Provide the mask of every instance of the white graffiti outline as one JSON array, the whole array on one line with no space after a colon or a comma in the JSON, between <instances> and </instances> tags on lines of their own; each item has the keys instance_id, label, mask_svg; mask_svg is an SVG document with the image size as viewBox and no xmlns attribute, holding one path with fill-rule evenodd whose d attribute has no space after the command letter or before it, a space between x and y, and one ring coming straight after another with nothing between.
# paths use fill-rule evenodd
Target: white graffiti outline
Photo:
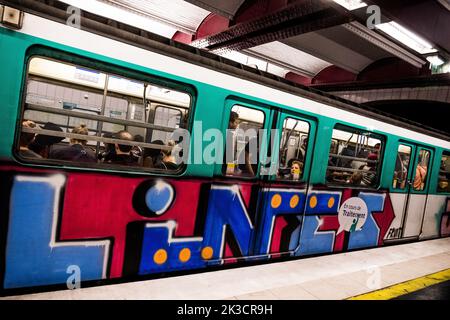
<instances>
[{"instance_id":1,"label":"white graffiti outline","mask_svg":"<svg viewBox=\"0 0 450 320\"><path fill-rule=\"evenodd\" d=\"M324 191L311 189L309 193L307 195L305 207L305 213L308 205L308 201L312 195L321 194L336 195L338 196L338 200L339 206L340 208L342 196L342 192L338 191ZM331 249L331 251L333 251L335 242L336 235L336 231L331 230L327 231L319 231L319 229L323 223L323 222L322 218L319 218L319 215L315 215L315 217L318 223L316 228L314 231L314 236L316 235L327 234L333 234L333 239ZM302 225L302 227L300 233L300 237L298 246L295 248L294 252L296 252L300 251L301 243L301 235L303 232L304 225L305 225L303 220ZM304 218L308 215L304 214ZM325 215L329 215L327 214L322 214ZM337 210L336 215L338 212Z\"/></svg>"},{"instance_id":2,"label":"white graffiti outline","mask_svg":"<svg viewBox=\"0 0 450 320\"><path fill-rule=\"evenodd\" d=\"M292 193L296 193L296 194L300 193L305 195L306 197L306 189L292 189L272 188L265 188L261 190L265 193L266 192L275 192ZM265 254L269 254L270 249L272 241L273 232L274 228L274 224L276 216L277 215L273 215L272 218L269 236L269 239ZM303 215L303 212L300 212L299 215ZM266 202L270 205L270 200Z\"/></svg>"}]
</instances>

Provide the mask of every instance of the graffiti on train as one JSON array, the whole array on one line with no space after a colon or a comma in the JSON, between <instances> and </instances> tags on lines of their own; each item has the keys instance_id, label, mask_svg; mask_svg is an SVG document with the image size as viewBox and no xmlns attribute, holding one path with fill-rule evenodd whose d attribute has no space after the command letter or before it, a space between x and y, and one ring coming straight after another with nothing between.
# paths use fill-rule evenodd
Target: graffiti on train
<instances>
[{"instance_id":1,"label":"graffiti on train","mask_svg":"<svg viewBox=\"0 0 450 320\"><path fill-rule=\"evenodd\" d=\"M153 180L79 173L46 175L23 173L10 174L8 196L9 219L7 227L3 288L14 288L65 283L67 276L67 267L73 265L80 266L82 281L201 268L216 264L230 263L245 259L266 259L286 255L298 256L340 251L381 245L395 215L387 193L375 193L350 190L341 191L282 188L259 189L258 185L246 182L235 185L188 180Z\"/></svg>"}]
</instances>

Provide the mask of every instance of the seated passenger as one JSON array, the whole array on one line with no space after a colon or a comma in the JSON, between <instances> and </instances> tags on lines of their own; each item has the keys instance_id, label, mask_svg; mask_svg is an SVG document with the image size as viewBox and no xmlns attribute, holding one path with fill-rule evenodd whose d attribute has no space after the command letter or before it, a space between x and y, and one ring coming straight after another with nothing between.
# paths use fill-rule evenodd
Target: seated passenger
<instances>
[{"instance_id":1,"label":"seated passenger","mask_svg":"<svg viewBox=\"0 0 450 320\"><path fill-rule=\"evenodd\" d=\"M348 182L349 184L357 186L358 185L360 185L363 178L363 177L362 173L358 172L354 172L356 173L353 173Z\"/></svg>"},{"instance_id":2,"label":"seated passenger","mask_svg":"<svg viewBox=\"0 0 450 320\"><path fill-rule=\"evenodd\" d=\"M70 141L70 146L65 147L55 150L51 150L49 157L52 159L56 159L61 160L82 162L91 163L95 163L96 161L95 157L90 150L86 148L87 140L71 138ZM71 133L76 134L83 135L87 136L89 132L85 124L81 124L78 126L74 127Z\"/></svg>"},{"instance_id":3,"label":"seated passenger","mask_svg":"<svg viewBox=\"0 0 450 320\"><path fill-rule=\"evenodd\" d=\"M299 180L302 174L303 166L303 162L297 161L293 161L291 167L290 179L295 181Z\"/></svg>"},{"instance_id":4,"label":"seated passenger","mask_svg":"<svg viewBox=\"0 0 450 320\"><path fill-rule=\"evenodd\" d=\"M175 142L173 140L169 140L167 145L171 148L168 150L161 150L162 155L162 159L161 161L156 168L168 170L177 170L179 167L174 156L172 155L172 151L175 146Z\"/></svg>"},{"instance_id":5,"label":"seated passenger","mask_svg":"<svg viewBox=\"0 0 450 320\"><path fill-rule=\"evenodd\" d=\"M304 164L300 161L295 159L292 161L288 161L291 162L291 165L289 174L285 175L284 174L284 179L295 181L298 181L300 178L301 177Z\"/></svg>"},{"instance_id":6,"label":"seated passenger","mask_svg":"<svg viewBox=\"0 0 450 320\"><path fill-rule=\"evenodd\" d=\"M53 145L58 143L65 139L63 137L59 137L41 134L37 134L33 142L29 145L29 149L35 152L44 158L48 158L49 156L50 150ZM47 122L41 129L47 130L63 132L63 129L57 125L51 122Z\"/></svg>"},{"instance_id":7,"label":"seated passenger","mask_svg":"<svg viewBox=\"0 0 450 320\"><path fill-rule=\"evenodd\" d=\"M125 145L116 143L114 146L115 148L115 154L111 156L110 163L115 164L130 166L137 166L137 159L132 155L131 151L133 147L132 145ZM134 141L134 136L127 131L123 130L113 135L114 139L130 141Z\"/></svg>"},{"instance_id":8,"label":"seated passenger","mask_svg":"<svg viewBox=\"0 0 450 320\"><path fill-rule=\"evenodd\" d=\"M362 173L363 178L362 179L362 184L366 186L374 186L376 182L377 176L376 167L377 167L375 162L369 162L369 163L361 169L366 171ZM372 161L376 161L378 159L378 155L376 154L371 154L368 156L368 160Z\"/></svg>"},{"instance_id":9,"label":"seated passenger","mask_svg":"<svg viewBox=\"0 0 450 320\"><path fill-rule=\"evenodd\" d=\"M162 160L164 155L159 148L145 148L143 152L144 161L143 165L146 167L153 168L159 168L161 165ZM161 140L156 140L151 142L151 144L158 145L164 145L164 142Z\"/></svg>"},{"instance_id":10,"label":"seated passenger","mask_svg":"<svg viewBox=\"0 0 450 320\"><path fill-rule=\"evenodd\" d=\"M31 158L42 158L40 155L33 151L29 149L29 145L33 142L35 138L35 134L33 133L21 132L19 143L20 144L19 148L19 155L24 157ZM36 128L36 123L30 120L24 120L22 123L22 128Z\"/></svg>"},{"instance_id":11,"label":"seated passenger","mask_svg":"<svg viewBox=\"0 0 450 320\"><path fill-rule=\"evenodd\" d=\"M103 152L99 152L98 155L98 160L100 160L102 162L109 162L115 155L115 145L111 143L108 143L104 142L105 149ZM105 138L113 138L113 134L111 133L104 133L103 136Z\"/></svg>"},{"instance_id":12,"label":"seated passenger","mask_svg":"<svg viewBox=\"0 0 450 320\"><path fill-rule=\"evenodd\" d=\"M140 158L143 154L143 148L139 146L133 146L131 152L136 158ZM144 141L144 137L140 135L135 135L134 140L134 141L143 143Z\"/></svg>"}]
</instances>

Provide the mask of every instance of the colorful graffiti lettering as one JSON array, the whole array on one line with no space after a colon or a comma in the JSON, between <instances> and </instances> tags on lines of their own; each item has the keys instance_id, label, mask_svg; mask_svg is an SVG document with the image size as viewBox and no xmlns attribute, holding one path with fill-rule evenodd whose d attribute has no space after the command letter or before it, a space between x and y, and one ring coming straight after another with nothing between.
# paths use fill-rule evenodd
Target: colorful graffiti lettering
<instances>
[{"instance_id":1,"label":"colorful graffiti lettering","mask_svg":"<svg viewBox=\"0 0 450 320\"><path fill-rule=\"evenodd\" d=\"M201 268L214 264L234 262L238 259L268 259L287 254L299 256L381 245L394 217L392 205L386 193L373 193L353 191L312 190L287 188L261 188L253 183L221 184L191 180L159 180L76 173L39 176L33 173L11 174L13 182L10 192L9 220L3 288L14 288L65 283L68 276L66 270L72 264L80 267L82 281ZM345 228L340 223L338 214L344 202L353 197L367 206L367 217Z\"/></svg>"},{"instance_id":2,"label":"colorful graffiti lettering","mask_svg":"<svg viewBox=\"0 0 450 320\"><path fill-rule=\"evenodd\" d=\"M68 242L56 241L56 231L58 219L61 191L65 181L64 177L60 175L46 177L24 176L15 176L11 194L11 215L9 223L6 253L6 263L4 281L4 288L13 288L25 286L32 286L64 283L67 278L66 269L72 265L78 265L83 271L83 280L101 279L105 278L110 244L110 240L98 241L72 241Z\"/></svg>"}]
</instances>

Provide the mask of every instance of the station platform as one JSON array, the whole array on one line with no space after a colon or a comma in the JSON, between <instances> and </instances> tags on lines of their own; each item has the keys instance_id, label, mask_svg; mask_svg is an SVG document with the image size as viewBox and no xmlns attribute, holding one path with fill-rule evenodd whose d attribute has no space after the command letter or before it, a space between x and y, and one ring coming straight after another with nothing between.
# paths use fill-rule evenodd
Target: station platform
<instances>
[{"instance_id":1,"label":"station platform","mask_svg":"<svg viewBox=\"0 0 450 320\"><path fill-rule=\"evenodd\" d=\"M86 288L4 297L5 300L26 299L88 300L93 299L109 300L114 299L123 300L133 299L142 300L146 299L167 300L339 300L348 299L355 300L393 299L403 297L411 299L435 299L446 300L450 299L448 288L450 277L450 238L439 239L324 256L253 266L158 279ZM442 288L442 293L426 294L427 288ZM412 295L416 291L421 294Z\"/></svg>"}]
</instances>

